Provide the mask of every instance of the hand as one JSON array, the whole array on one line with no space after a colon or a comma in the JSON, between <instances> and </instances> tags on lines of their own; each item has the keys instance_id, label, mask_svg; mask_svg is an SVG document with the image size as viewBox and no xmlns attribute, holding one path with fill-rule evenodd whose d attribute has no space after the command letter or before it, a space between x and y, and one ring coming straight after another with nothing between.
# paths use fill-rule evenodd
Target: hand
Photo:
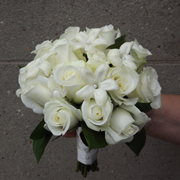
<instances>
[{"instance_id":1,"label":"hand","mask_svg":"<svg viewBox=\"0 0 180 180\"><path fill-rule=\"evenodd\" d=\"M75 138L76 136L76 131L71 131L73 132L69 131L64 135L63 136L63 137L70 138Z\"/></svg>"},{"instance_id":2,"label":"hand","mask_svg":"<svg viewBox=\"0 0 180 180\"><path fill-rule=\"evenodd\" d=\"M179 108L180 104L180 96L178 95L163 95L161 96L162 102L162 106L160 109L154 110L156 109L151 110L148 114L149 117L151 117L151 121L150 121L146 124L145 128L147 135L149 135L153 137L168 141L172 143L179 144L180 146L180 112Z\"/></svg>"}]
</instances>

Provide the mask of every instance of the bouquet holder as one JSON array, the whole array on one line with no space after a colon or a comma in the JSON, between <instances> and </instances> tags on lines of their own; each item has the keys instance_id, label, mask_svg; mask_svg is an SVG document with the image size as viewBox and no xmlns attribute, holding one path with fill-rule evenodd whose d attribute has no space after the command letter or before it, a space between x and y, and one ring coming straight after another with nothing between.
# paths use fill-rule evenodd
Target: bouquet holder
<instances>
[{"instance_id":1,"label":"bouquet holder","mask_svg":"<svg viewBox=\"0 0 180 180\"><path fill-rule=\"evenodd\" d=\"M76 131L77 137L76 135L77 147L77 163L76 170L77 172L81 171L81 174L85 177L87 176L87 172L91 171L90 170L94 172L94 171L98 171L100 169L96 166L98 165L97 160L98 149L93 149L90 151L89 152L89 148L83 134L82 129L81 127L78 127Z\"/></svg>"}]
</instances>

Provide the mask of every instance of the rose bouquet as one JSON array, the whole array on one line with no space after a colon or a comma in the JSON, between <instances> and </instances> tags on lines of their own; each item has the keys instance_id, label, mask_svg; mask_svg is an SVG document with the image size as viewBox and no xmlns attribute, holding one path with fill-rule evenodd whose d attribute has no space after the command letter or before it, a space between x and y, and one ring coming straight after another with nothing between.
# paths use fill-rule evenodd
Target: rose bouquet
<instances>
[{"instance_id":1,"label":"rose bouquet","mask_svg":"<svg viewBox=\"0 0 180 180\"><path fill-rule=\"evenodd\" d=\"M141 46L136 39L130 42L126 42L125 35L121 35L120 30L115 30L111 24L100 28L87 29L81 32L79 27L71 27L67 28L60 38L54 41L45 41L41 44L37 45L35 50L31 52L36 54L34 60L29 63L24 67L20 68L19 80L20 88L16 93L21 99L25 106L32 109L36 113L45 115L43 119L38 125L32 133L30 137L33 141L33 149L38 163L42 155L47 144L52 136L61 136L70 131L76 131L78 159L77 166L77 171L81 171L82 175L86 176L89 170L93 171L98 170L97 163L97 149L102 148L108 145L113 145L117 143L126 143L137 156L145 144L146 135L143 126L151 119L145 114L152 108L156 109L161 107L161 88L158 82L158 77L156 71L151 67L143 67L146 63L145 58L152 53Z\"/></svg>"}]
</instances>

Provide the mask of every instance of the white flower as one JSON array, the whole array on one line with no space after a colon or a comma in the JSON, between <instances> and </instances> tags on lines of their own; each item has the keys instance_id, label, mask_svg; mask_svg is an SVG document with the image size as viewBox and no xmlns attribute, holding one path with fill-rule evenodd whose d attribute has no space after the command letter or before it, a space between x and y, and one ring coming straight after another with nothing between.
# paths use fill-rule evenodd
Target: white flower
<instances>
[{"instance_id":1,"label":"white flower","mask_svg":"<svg viewBox=\"0 0 180 180\"><path fill-rule=\"evenodd\" d=\"M49 77L51 73L51 64L42 57L43 58L37 58L36 60L32 61L27 65L25 69L26 69L27 72L26 79L30 79L34 78L39 74L41 73L42 74L43 72L46 77Z\"/></svg>"},{"instance_id":2,"label":"white flower","mask_svg":"<svg viewBox=\"0 0 180 180\"><path fill-rule=\"evenodd\" d=\"M151 102L151 104L150 104L152 108L157 109L161 107L161 87L158 81L158 76L156 70L151 67L146 67L148 68L143 68L143 70L140 75L140 79L136 89L137 94L139 95L140 99L140 100L138 101L147 103Z\"/></svg>"},{"instance_id":3,"label":"white flower","mask_svg":"<svg viewBox=\"0 0 180 180\"><path fill-rule=\"evenodd\" d=\"M123 105L119 107L116 107L113 111L109 127L106 131L105 134L105 138L107 142L107 143L112 145L117 143L128 142L132 141L133 138L136 133L141 130L144 125L150 120L147 115L134 106L129 106Z\"/></svg>"},{"instance_id":4,"label":"white flower","mask_svg":"<svg viewBox=\"0 0 180 180\"><path fill-rule=\"evenodd\" d=\"M148 55L152 55L152 53L148 50L144 48L140 45L139 44L137 40L135 38L134 43L132 47L132 48L136 53L139 58L144 58L148 56Z\"/></svg>"},{"instance_id":5,"label":"white flower","mask_svg":"<svg viewBox=\"0 0 180 180\"><path fill-rule=\"evenodd\" d=\"M65 31L65 33L60 36L60 39L66 38L68 40L73 40L75 37L79 32L80 28L78 27L68 27Z\"/></svg>"},{"instance_id":6,"label":"white flower","mask_svg":"<svg viewBox=\"0 0 180 180\"><path fill-rule=\"evenodd\" d=\"M107 73L108 75L109 66L104 64L101 64L96 70L94 73L94 75L89 69L85 68L81 69L81 76L84 81L86 84L84 87L77 92L76 93L77 96L82 99L87 100L93 97L98 105L102 105L107 101L108 97L106 90L107 91L115 90L119 89L119 88L116 82L112 78L106 79Z\"/></svg>"},{"instance_id":7,"label":"white flower","mask_svg":"<svg viewBox=\"0 0 180 180\"><path fill-rule=\"evenodd\" d=\"M83 119L88 127L93 130L98 131L104 131L108 126L110 120L113 107L113 105L110 101L110 97L106 102L106 103L102 105L103 106L97 104L94 99L85 100L82 104L82 107L81 107Z\"/></svg>"},{"instance_id":8,"label":"white flower","mask_svg":"<svg viewBox=\"0 0 180 180\"><path fill-rule=\"evenodd\" d=\"M54 99L50 101L45 104L44 112L45 128L49 130L53 135L58 136L63 135L69 130L75 127L82 118L81 113L82 112L71 105L61 98L57 98L59 99Z\"/></svg>"},{"instance_id":9,"label":"white flower","mask_svg":"<svg viewBox=\"0 0 180 180\"><path fill-rule=\"evenodd\" d=\"M67 97L71 100L72 98L75 102L79 103L81 100L76 97L76 93L84 84L83 80L82 79L80 74L80 70L79 68L84 66L84 61L73 61L72 63L68 64L60 64L55 67L54 72L54 78L56 83L61 86L65 87L67 91Z\"/></svg>"},{"instance_id":10,"label":"white flower","mask_svg":"<svg viewBox=\"0 0 180 180\"><path fill-rule=\"evenodd\" d=\"M105 50L105 49L108 45L105 39L104 39L100 37L99 36L100 29L99 28L95 28L93 29L88 29L86 30L88 31L80 32L76 35L75 40L77 41L74 45L73 43L73 48L74 50L81 49L83 50L83 52L89 51L89 47L90 48L92 53L93 50L91 49L96 49L96 48L100 50Z\"/></svg>"},{"instance_id":11,"label":"white flower","mask_svg":"<svg viewBox=\"0 0 180 180\"><path fill-rule=\"evenodd\" d=\"M42 114L43 112L44 104L50 100L51 99L49 93L49 91L47 87L47 83L48 79L45 77L41 76L37 76L36 78L29 81L21 82L21 89L16 93L21 94L21 99L22 101L27 107L32 109L35 113Z\"/></svg>"},{"instance_id":12,"label":"white flower","mask_svg":"<svg viewBox=\"0 0 180 180\"><path fill-rule=\"evenodd\" d=\"M127 99L122 97L127 96L136 88L136 87L138 83L139 79L139 75L133 70L124 66L125 67L119 67L121 66L113 68L112 69L109 74L110 78L114 79L118 85L119 87L119 89L118 90L114 90L109 92L113 100L120 105L122 104L120 103L126 103L124 104L130 105L134 104L137 102L137 98L133 99Z\"/></svg>"},{"instance_id":13,"label":"white flower","mask_svg":"<svg viewBox=\"0 0 180 180\"><path fill-rule=\"evenodd\" d=\"M112 115L109 127L105 132L105 138L107 143L111 145L113 145L120 142L128 142L132 141L134 134L136 134L138 132L139 128L135 125L133 124L135 121L132 117L130 113L125 110L118 107L114 109Z\"/></svg>"},{"instance_id":14,"label":"white flower","mask_svg":"<svg viewBox=\"0 0 180 180\"><path fill-rule=\"evenodd\" d=\"M121 45L120 49L111 49L108 53L107 57L110 63L114 66L123 66L123 65L134 70L138 69L137 68L137 67L134 61L135 61L133 57L129 54L133 45L133 42L125 42L125 43Z\"/></svg>"},{"instance_id":15,"label":"white flower","mask_svg":"<svg viewBox=\"0 0 180 180\"><path fill-rule=\"evenodd\" d=\"M105 53L102 51L96 51L98 52L91 53L87 53L88 60L87 63L88 64L90 65L92 69L97 69L99 65L104 64L109 64L106 57Z\"/></svg>"},{"instance_id":16,"label":"white flower","mask_svg":"<svg viewBox=\"0 0 180 180\"><path fill-rule=\"evenodd\" d=\"M60 63L65 63L75 61L79 61L79 60L72 49L68 40L66 39L59 39L55 41L54 40L52 48L48 51L56 53L57 58L56 56L56 58L59 64Z\"/></svg>"},{"instance_id":17,"label":"white flower","mask_svg":"<svg viewBox=\"0 0 180 180\"><path fill-rule=\"evenodd\" d=\"M48 77L51 75L52 69L51 63L49 63L48 58L54 53L49 53L49 52L45 54L40 58L38 58L34 60L29 63L24 67L20 69L19 80L20 86L22 82L24 83L25 81L29 81L37 77L38 75Z\"/></svg>"},{"instance_id":18,"label":"white flower","mask_svg":"<svg viewBox=\"0 0 180 180\"><path fill-rule=\"evenodd\" d=\"M65 97L67 93L67 91L65 87L61 85L57 84L54 78L54 75L53 75L49 77L48 82L48 88L51 94L51 96L56 98L62 96L60 97Z\"/></svg>"},{"instance_id":19,"label":"white flower","mask_svg":"<svg viewBox=\"0 0 180 180\"><path fill-rule=\"evenodd\" d=\"M48 50L52 47L52 45L51 41L47 40L48 41L44 41L43 43L37 45L34 51L32 51L32 53L39 54L45 53L49 51Z\"/></svg>"},{"instance_id":20,"label":"white flower","mask_svg":"<svg viewBox=\"0 0 180 180\"><path fill-rule=\"evenodd\" d=\"M134 123L137 127L138 125L139 131L140 131L150 119L146 114L147 113L142 112L134 105L128 105L122 104L120 107L125 110L129 112L135 121Z\"/></svg>"},{"instance_id":21,"label":"white flower","mask_svg":"<svg viewBox=\"0 0 180 180\"><path fill-rule=\"evenodd\" d=\"M100 37L106 40L106 41L108 45L108 46L115 43L115 37L119 37L120 36L120 32L118 29L117 31L115 30L114 29L113 25L109 24L111 25L107 25L103 27L101 27L99 34Z\"/></svg>"}]
</instances>

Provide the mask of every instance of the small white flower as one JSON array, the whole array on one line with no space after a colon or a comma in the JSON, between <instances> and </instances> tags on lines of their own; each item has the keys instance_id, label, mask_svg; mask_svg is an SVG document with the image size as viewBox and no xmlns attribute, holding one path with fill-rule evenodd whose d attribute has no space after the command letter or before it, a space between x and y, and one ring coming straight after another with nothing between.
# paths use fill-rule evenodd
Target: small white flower
<instances>
[{"instance_id":1,"label":"small white flower","mask_svg":"<svg viewBox=\"0 0 180 180\"><path fill-rule=\"evenodd\" d=\"M77 42L72 45L74 50L81 49L84 51L82 52L91 51L95 51L96 48L100 50L105 50L105 49L108 45L106 40L100 37L99 36L100 29L99 28L95 28L93 29L86 29L88 30L84 32L80 32L76 35L75 39Z\"/></svg>"},{"instance_id":2,"label":"small white flower","mask_svg":"<svg viewBox=\"0 0 180 180\"><path fill-rule=\"evenodd\" d=\"M125 42L125 43L121 45L120 49L111 49L108 53L107 57L110 63L112 63L113 66L125 66L134 70L138 69L137 68L137 67L134 61L135 61L134 59L130 54L131 49L133 45L133 42Z\"/></svg>"},{"instance_id":3,"label":"small white flower","mask_svg":"<svg viewBox=\"0 0 180 180\"><path fill-rule=\"evenodd\" d=\"M48 52L46 51L50 50L48 49L52 47L52 42L48 40L46 41L45 41L42 43L37 45L34 51L31 52L36 54L40 53L42 51Z\"/></svg>"},{"instance_id":4,"label":"small white flower","mask_svg":"<svg viewBox=\"0 0 180 180\"><path fill-rule=\"evenodd\" d=\"M96 70L94 73L94 75L89 69L85 68L81 69L81 76L84 81L86 84L83 88L76 92L76 95L80 98L84 100L87 100L94 97L95 100L97 104L102 105L107 101L108 96L106 91L117 90L119 89L119 87L115 80L111 79L113 78L106 79L107 73L108 75L109 66L104 64L101 64Z\"/></svg>"},{"instance_id":5,"label":"small white flower","mask_svg":"<svg viewBox=\"0 0 180 180\"><path fill-rule=\"evenodd\" d=\"M64 39L65 38L70 41L74 39L75 37L79 32L80 28L78 27L68 27L65 31L65 33L60 36L60 39Z\"/></svg>"}]
</instances>

